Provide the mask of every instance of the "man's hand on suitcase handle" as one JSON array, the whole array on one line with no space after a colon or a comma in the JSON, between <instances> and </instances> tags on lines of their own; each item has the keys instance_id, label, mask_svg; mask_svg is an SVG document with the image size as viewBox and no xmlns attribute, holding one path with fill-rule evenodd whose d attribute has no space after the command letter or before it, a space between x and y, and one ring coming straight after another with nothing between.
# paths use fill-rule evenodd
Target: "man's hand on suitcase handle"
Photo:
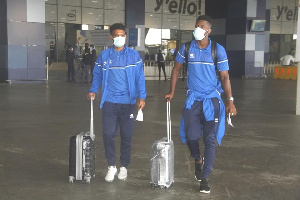
<instances>
[{"instance_id":1,"label":"man's hand on suitcase handle","mask_svg":"<svg viewBox=\"0 0 300 200\"><path fill-rule=\"evenodd\" d=\"M91 92L89 94L88 92L87 99L90 100L92 100L90 99L95 100L96 94Z\"/></svg>"},{"instance_id":2,"label":"man's hand on suitcase handle","mask_svg":"<svg viewBox=\"0 0 300 200\"><path fill-rule=\"evenodd\" d=\"M174 94L170 93L168 94L166 94L165 97L165 102L166 102L170 101L173 97Z\"/></svg>"}]
</instances>

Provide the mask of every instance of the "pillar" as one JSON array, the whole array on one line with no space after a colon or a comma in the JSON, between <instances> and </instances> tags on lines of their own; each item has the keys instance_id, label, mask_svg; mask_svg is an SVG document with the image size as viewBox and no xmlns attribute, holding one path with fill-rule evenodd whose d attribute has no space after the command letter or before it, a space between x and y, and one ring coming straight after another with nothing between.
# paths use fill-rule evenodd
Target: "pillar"
<instances>
[{"instance_id":1,"label":"pillar","mask_svg":"<svg viewBox=\"0 0 300 200\"><path fill-rule=\"evenodd\" d=\"M137 36L137 43L133 45L134 49L138 51L142 58L144 58L145 42L145 0L126 0L125 3L125 21L127 29L127 43L129 46L129 41L130 39L134 40L135 36Z\"/></svg>"},{"instance_id":2,"label":"pillar","mask_svg":"<svg viewBox=\"0 0 300 200\"><path fill-rule=\"evenodd\" d=\"M227 52L230 68L230 74L245 77L261 77L263 74L263 70L264 64L268 59L269 46L268 42L270 33L269 32L270 28L269 23L270 8L266 12L267 5L265 0L211 0L206 2L206 14L212 17L215 23L214 24L212 35L212 39L216 37L216 41L223 45ZM259 32L254 32L250 31L251 22L258 19L261 20L267 20L266 22L265 31ZM221 4L223 6L214 6ZM214 33L215 28L216 32Z\"/></svg>"},{"instance_id":3,"label":"pillar","mask_svg":"<svg viewBox=\"0 0 300 200\"><path fill-rule=\"evenodd\" d=\"M45 60L45 0L4 0L0 2L0 22L1 20L0 27L1 32L0 47L0 81L3 82L9 81L11 82L16 81L45 80L46 77Z\"/></svg>"}]
</instances>

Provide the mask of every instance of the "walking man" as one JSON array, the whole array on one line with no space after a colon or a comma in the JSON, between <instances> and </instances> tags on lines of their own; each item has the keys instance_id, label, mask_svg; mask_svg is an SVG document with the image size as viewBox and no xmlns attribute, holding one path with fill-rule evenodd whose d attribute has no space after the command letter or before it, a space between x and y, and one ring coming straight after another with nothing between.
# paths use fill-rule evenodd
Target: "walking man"
<instances>
[{"instance_id":1,"label":"walking man","mask_svg":"<svg viewBox=\"0 0 300 200\"><path fill-rule=\"evenodd\" d=\"M67 80L69 82L73 82L75 81L74 76L75 71L74 66L74 61L75 57L74 52L74 47L73 49L72 45L69 45L67 50L66 53L66 59L68 67Z\"/></svg>"},{"instance_id":2,"label":"walking man","mask_svg":"<svg viewBox=\"0 0 300 200\"><path fill-rule=\"evenodd\" d=\"M165 66L165 61L163 53L162 55L160 48L159 51L157 55L158 68L159 72L159 81L161 77L161 68L164 74L165 81L166 81L166 77Z\"/></svg>"},{"instance_id":3,"label":"walking man","mask_svg":"<svg viewBox=\"0 0 300 200\"><path fill-rule=\"evenodd\" d=\"M212 56L211 47L212 42L208 37L212 30L212 20L209 16L203 15L197 18L193 34L196 39L191 42L188 54L188 62L187 67L188 71L187 84L187 97L185 102L185 106L183 110L184 129L188 147L191 153L191 157L195 159L195 177L200 183L200 192L205 193L210 193L210 188L208 182L209 176L212 170L213 164L215 157L215 139L220 146L225 129L225 112L231 116L235 116L237 113L233 100L228 72L229 68L226 51L221 45L216 44L217 63L217 70L220 71L220 80L218 80L214 63ZM170 92L165 95L165 99L172 99L174 95L176 83L178 79L178 75L185 59L185 45L182 45L177 53L175 66L172 71L171 78ZM199 144L199 140L202 135L205 147L204 154L200 152ZM225 107L220 96L224 90L227 98ZM203 172L201 169L203 164Z\"/></svg>"},{"instance_id":4,"label":"walking man","mask_svg":"<svg viewBox=\"0 0 300 200\"><path fill-rule=\"evenodd\" d=\"M88 99L95 97L100 86L102 86L102 93L100 107L102 110L102 117L103 139L106 159L108 163L108 171L105 180L108 182L112 182L116 174L117 174L116 161L115 138L117 134L118 126L120 127L121 144L120 167L118 178L124 181L127 177L127 168L130 163L131 157L131 150L134 124L135 104L137 105L137 109L143 109L145 105L146 92L145 83L145 78L143 70L143 63L141 58L137 51L126 46L125 45L126 34L125 31L125 26L121 23L115 23L110 28L110 38L113 42L113 46L101 52L96 61L94 68L92 85L88 95Z\"/></svg>"},{"instance_id":5,"label":"walking man","mask_svg":"<svg viewBox=\"0 0 300 200\"><path fill-rule=\"evenodd\" d=\"M81 66L82 70L82 82L88 83L90 80L90 76L92 72L91 70L92 66L93 65L96 63L92 63L93 61L92 55L90 50L89 43L85 43L85 47L84 52L82 58L83 56L83 62Z\"/></svg>"},{"instance_id":6,"label":"walking man","mask_svg":"<svg viewBox=\"0 0 300 200\"><path fill-rule=\"evenodd\" d=\"M51 62L55 60L55 53L56 49L54 48L56 48L54 43L52 40L50 43L50 54L49 65L50 65L53 63Z\"/></svg>"}]
</instances>

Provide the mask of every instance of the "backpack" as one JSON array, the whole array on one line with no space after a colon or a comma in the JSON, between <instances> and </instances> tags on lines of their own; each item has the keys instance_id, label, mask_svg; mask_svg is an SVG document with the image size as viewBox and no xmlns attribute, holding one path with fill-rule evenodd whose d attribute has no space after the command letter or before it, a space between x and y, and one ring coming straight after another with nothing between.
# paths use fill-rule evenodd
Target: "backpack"
<instances>
[{"instance_id":1,"label":"backpack","mask_svg":"<svg viewBox=\"0 0 300 200\"><path fill-rule=\"evenodd\" d=\"M157 60L160 61L164 61L164 57L163 57L162 53L158 53L157 56Z\"/></svg>"},{"instance_id":2,"label":"backpack","mask_svg":"<svg viewBox=\"0 0 300 200\"><path fill-rule=\"evenodd\" d=\"M211 40L211 52L215 67L216 75L219 80L220 74L220 73L218 69L217 68L217 57L216 46L216 42ZM185 44L185 61L187 67L188 60L188 56L190 48L191 42L191 41L187 42Z\"/></svg>"}]
</instances>

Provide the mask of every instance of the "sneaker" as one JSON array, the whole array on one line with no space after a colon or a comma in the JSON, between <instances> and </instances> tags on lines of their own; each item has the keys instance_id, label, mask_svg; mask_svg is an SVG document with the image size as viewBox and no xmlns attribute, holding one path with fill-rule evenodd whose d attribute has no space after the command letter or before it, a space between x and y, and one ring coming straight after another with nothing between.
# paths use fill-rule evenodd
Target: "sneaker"
<instances>
[{"instance_id":1,"label":"sneaker","mask_svg":"<svg viewBox=\"0 0 300 200\"><path fill-rule=\"evenodd\" d=\"M209 194L210 192L210 188L208 182L209 181L205 178L203 178L201 179L200 188L200 192L202 193Z\"/></svg>"},{"instance_id":2,"label":"sneaker","mask_svg":"<svg viewBox=\"0 0 300 200\"><path fill-rule=\"evenodd\" d=\"M124 167L120 167L120 170L118 175L118 179L122 180L126 180L127 178L127 169Z\"/></svg>"},{"instance_id":3,"label":"sneaker","mask_svg":"<svg viewBox=\"0 0 300 200\"><path fill-rule=\"evenodd\" d=\"M109 166L108 169L107 176L106 174L105 181L109 182L113 182L114 178L114 177L117 173L117 168L114 166Z\"/></svg>"},{"instance_id":4,"label":"sneaker","mask_svg":"<svg viewBox=\"0 0 300 200\"><path fill-rule=\"evenodd\" d=\"M195 179L200 182L201 180L201 175L204 161L204 157L202 160L202 163L199 164L198 162L197 164L195 160Z\"/></svg>"}]
</instances>

